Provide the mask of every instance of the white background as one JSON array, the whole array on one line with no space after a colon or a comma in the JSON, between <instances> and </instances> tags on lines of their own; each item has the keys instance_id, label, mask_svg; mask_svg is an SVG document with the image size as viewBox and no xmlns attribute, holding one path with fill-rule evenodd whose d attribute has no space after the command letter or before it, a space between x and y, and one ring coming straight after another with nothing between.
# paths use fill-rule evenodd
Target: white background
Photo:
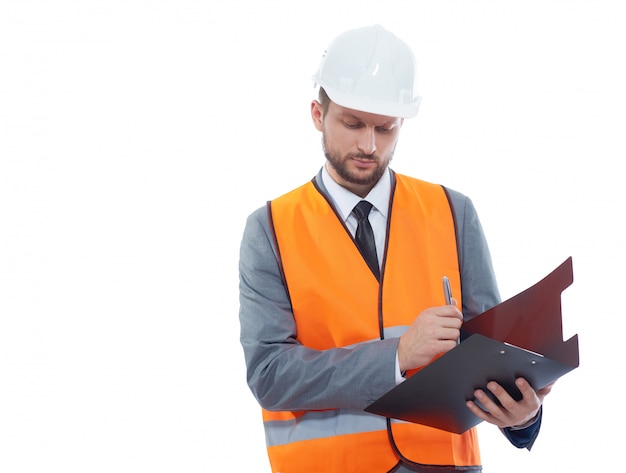
<instances>
[{"instance_id":1,"label":"white background","mask_svg":"<svg viewBox=\"0 0 626 473\"><path fill-rule=\"evenodd\" d=\"M619 0L367 1L196 1L188 0L70 1L0 0L0 471L4 473L43 471L90 472L215 472L223 464L223 471L269 472L258 406L247 387L238 330L238 247L246 216L266 201L310 179L323 163L318 135L310 122L309 103L314 94L310 79L328 42L344 29L381 22L413 46L419 65L419 93L424 97L419 116L406 122L392 167L397 171L448 185L473 197L488 236L503 297L508 298L539 280L572 255L575 281L563 294L564 336L579 334L581 367L562 378L548 397L541 435L532 452L512 448L491 426L479 426L485 472L602 471L623 463L620 438L626 419L620 392L624 370L624 333L623 166L624 162L626 5Z\"/></svg>"}]
</instances>

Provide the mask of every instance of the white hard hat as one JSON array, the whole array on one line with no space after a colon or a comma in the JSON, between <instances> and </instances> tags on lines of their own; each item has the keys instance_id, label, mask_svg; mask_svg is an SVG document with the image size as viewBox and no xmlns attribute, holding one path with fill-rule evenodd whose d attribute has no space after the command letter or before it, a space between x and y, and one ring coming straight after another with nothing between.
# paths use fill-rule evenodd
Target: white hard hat
<instances>
[{"instance_id":1,"label":"white hard hat","mask_svg":"<svg viewBox=\"0 0 626 473\"><path fill-rule=\"evenodd\" d=\"M346 108L393 117L410 118L417 114L421 98L414 93L416 70L415 58L407 44L379 25L374 25L347 31L336 37L324 53L317 72L313 77L314 83L324 89L332 101Z\"/></svg>"}]
</instances>

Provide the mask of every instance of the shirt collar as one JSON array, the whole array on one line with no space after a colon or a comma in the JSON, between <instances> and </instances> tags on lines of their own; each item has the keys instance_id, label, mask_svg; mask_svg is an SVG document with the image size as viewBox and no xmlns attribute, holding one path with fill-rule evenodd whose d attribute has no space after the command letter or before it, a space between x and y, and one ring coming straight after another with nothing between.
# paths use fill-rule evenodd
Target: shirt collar
<instances>
[{"instance_id":1,"label":"shirt collar","mask_svg":"<svg viewBox=\"0 0 626 473\"><path fill-rule=\"evenodd\" d=\"M346 221L356 204L362 200L368 200L383 216L386 220L389 204L391 185L391 177L389 168L386 169L383 175L376 184L370 191L364 199L341 186L331 177L327 170L325 165L322 170L322 177L323 183L327 190L343 220Z\"/></svg>"}]
</instances>

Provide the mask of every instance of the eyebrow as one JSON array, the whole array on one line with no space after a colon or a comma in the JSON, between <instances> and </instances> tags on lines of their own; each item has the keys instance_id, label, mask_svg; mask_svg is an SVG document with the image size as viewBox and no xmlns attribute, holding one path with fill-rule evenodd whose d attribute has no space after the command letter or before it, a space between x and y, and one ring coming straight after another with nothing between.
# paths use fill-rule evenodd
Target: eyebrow
<instances>
[{"instance_id":1,"label":"eyebrow","mask_svg":"<svg viewBox=\"0 0 626 473\"><path fill-rule=\"evenodd\" d=\"M343 111L339 113L339 117L345 119L347 118L350 119L356 120L360 122L363 122L362 118L359 117L351 113L346 111ZM377 127L386 126L396 126L397 124L397 118L389 117L388 118L390 119L378 124L373 125Z\"/></svg>"}]
</instances>

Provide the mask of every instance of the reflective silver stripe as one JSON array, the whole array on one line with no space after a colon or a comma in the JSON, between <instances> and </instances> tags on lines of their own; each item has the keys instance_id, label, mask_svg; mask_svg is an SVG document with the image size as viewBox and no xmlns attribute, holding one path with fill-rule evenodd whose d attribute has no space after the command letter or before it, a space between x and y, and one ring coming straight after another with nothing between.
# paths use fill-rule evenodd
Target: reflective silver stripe
<instances>
[{"instance_id":1,"label":"reflective silver stripe","mask_svg":"<svg viewBox=\"0 0 626 473\"><path fill-rule=\"evenodd\" d=\"M269 421L264 423L265 428L267 447L286 444L298 441L364 432L386 430L386 422L385 418L354 409L339 409L327 411L311 411L295 419L287 421Z\"/></svg>"},{"instance_id":2,"label":"reflective silver stripe","mask_svg":"<svg viewBox=\"0 0 626 473\"><path fill-rule=\"evenodd\" d=\"M391 326L393 327L388 327L384 329L384 332L385 338L397 338L404 334L407 330L408 330L409 326Z\"/></svg>"},{"instance_id":3,"label":"reflective silver stripe","mask_svg":"<svg viewBox=\"0 0 626 473\"><path fill-rule=\"evenodd\" d=\"M393 326L384 328L384 334L385 338L398 338L402 335L408 330L409 326ZM368 343L375 342L380 340L380 338L376 338L369 340L342 347L345 348L351 348L358 345L362 343Z\"/></svg>"}]
</instances>

